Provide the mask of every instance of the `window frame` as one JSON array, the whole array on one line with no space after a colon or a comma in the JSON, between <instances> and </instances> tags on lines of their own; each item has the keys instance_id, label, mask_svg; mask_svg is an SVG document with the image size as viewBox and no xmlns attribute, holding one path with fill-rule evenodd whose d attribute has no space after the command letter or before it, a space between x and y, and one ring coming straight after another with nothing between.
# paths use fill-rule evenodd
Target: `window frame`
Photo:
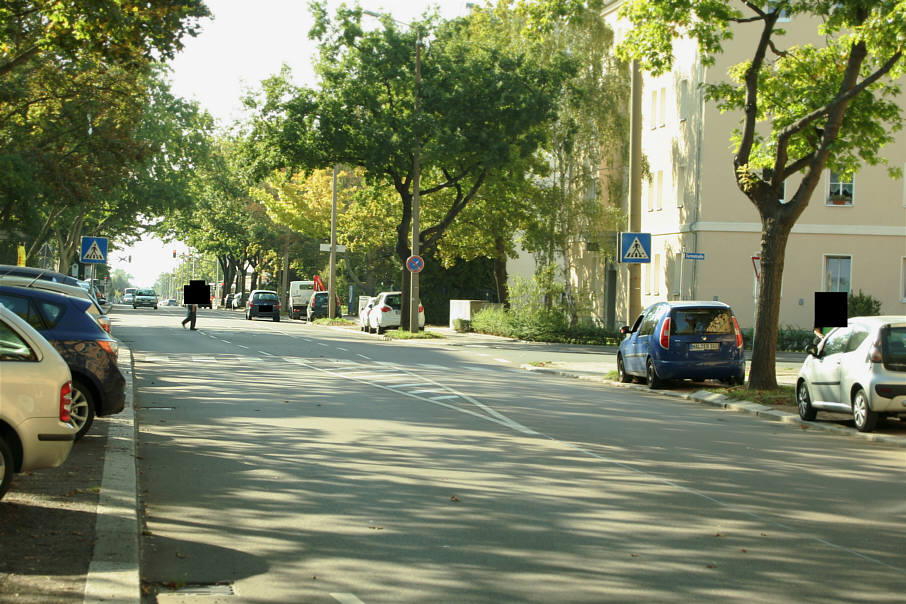
<instances>
[{"instance_id":1,"label":"window frame","mask_svg":"<svg viewBox=\"0 0 906 604\"><path fill-rule=\"evenodd\" d=\"M823 255L822 272L822 283L823 291L832 292L846 291L849 294L852 290L852 264L853 258L851 254L836 254L831 253ZM829 260L848 260L848 266L847 283L848 289L844 290L838 289L831 289L831 285L829 277ZM836 279L837 283L840 280L838 275Z\"/></svg>"},{"instance_id":2,"label":"window frame","mask_svg":"<svg viewBox=\"0 0 906 604\"><path fill-rule=\"evenodd\" d=\"M841 180L842 176L845 176L828 169L828 182L825 205L829 206L840 207L853 207L855 199L855 174L849 174L849 181ZM849 186L849 195L847 200L844 187L848 182ZM835 193L835 186L838 188Z\"/></svg>"}]
</instances>

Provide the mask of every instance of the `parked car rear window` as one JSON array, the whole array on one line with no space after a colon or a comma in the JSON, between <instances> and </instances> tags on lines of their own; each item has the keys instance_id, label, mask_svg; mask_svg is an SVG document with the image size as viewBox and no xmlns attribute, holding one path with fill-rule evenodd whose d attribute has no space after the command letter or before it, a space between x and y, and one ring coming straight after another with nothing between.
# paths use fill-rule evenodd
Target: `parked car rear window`
<instances>
[{"instance_id":1,"label":"parked car rear window","mask_svg":"<svg viewBox=\"0 0 906 604\"><path fill-rule=\"evenodd\" d=\"M39 301L37 303L41 313L48 328L52 328L55 327L62 317L65 312L65 307L51 302Z\"/></svg>"},{"instance_id":2,"label":"parked car rear window","mask_svg":"<svg viewBox=\"0 0 906 604\"><path fill-rule=\"evenodd\" d=\"M400 310L401 306L401 295L397 294L398 295L391 295L384 298L384 303L390 307L395 310Z\"/></svg>"},{"instance_id":3,"label":"parked car rear window","mask_svg":"<svg viewBox=\"0 0 906 604\"><path fill-rule=\"evenodd\" d=\"M260 293L256 295L256 301L263 302L261 301L266 301L270 302L277 301L278 299L277 295L272 293Z\"/></svg>"},{"instance_id":4,"label":"parked car rear window","mask_svg":"<svg viewBox=\"0 0 906 604\"><path fill-rule=\"evenodd\" d=\"M26 298L4 294L0 294L0 303L26 321L34 328L38 330L42 330L46 329L46 325L40 315L35 308L33 304Z\"/></svg>"},{"instance_id":5,"label":"parked car rear window","mask_svg":"<svg viewBox=\"0 0 906 604\"><path fill-rule=\"evenodd\" d=\"M671 325L671 335L721 334L728 334L734 331L731 312L727 309L717 308L691 308L687 309L673 309Z\"/></svg>"},{"instance_id":6,"label":"parked car rear window","mask_svg":"<svg viewBox=\"0 0 906 604\"><path fill-rule=\"evenodd\" d=\"M906 327L887 327L882 330L881 334L883 353L885 364L906 365Z\"/></svg>"}]
</instances>

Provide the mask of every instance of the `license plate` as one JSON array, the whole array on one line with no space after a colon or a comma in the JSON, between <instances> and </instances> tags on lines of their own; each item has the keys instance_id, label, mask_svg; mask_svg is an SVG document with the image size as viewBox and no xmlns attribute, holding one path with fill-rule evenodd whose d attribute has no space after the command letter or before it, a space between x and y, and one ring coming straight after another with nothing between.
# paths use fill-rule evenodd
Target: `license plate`
<instances>
[{"instance_id":1,"label":"license plate","mask_svg":"<svg viewBox=\"0 0 906 604\"><path fill-rule=\"evenodd\" d=\"M719 350L719 343L692 343L688 346L690 351L698 351Z\"/></svg>"}]
</instances>

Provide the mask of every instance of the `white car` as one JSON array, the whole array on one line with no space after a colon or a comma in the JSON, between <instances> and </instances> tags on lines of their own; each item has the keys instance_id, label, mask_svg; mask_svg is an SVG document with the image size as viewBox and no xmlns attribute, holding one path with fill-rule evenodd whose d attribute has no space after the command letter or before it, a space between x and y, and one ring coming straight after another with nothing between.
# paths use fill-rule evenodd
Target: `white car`
<instances>
[{"instance_id":1,"label":"white car","mask_svg":"<svg viewBox=\"0 0 906 604\"><path fill-rule=\"evenodd\" d=\"M158 308L158 298L155 291L148 289L138 289L135 293L132 303L134 309L136 309L140 306L147 306L156 309Z\"/></svg>"},{"instance_id":2,"label":"white car","mask_svg":"<svg viewBox=\"0 0 906 604\"><path fill-rule=\"evenodd\" d=\"M376 332L380 334L384 332L387 328L399 327L401 323L400 312L402 301L402 295L400 291L394 292L383 292L378 295L370 312L368 322L369 327L368 331L372 333ZM425 323L424 310L423 306L419 303L419 327L423 328Z\"/></svg>"},{"instance_id":3,"label":"white car","mask_svg":"<svg viewBox=\"0 0 906 604\"><path fill-rule=\"evenodd\" d=\"M359 315L360 321L360 331L370 331L369 320L369 315L378 297L371 297L366 304L362 308Z\"/></svg>"},{"instance_id":4,"label":"white car","mask_svg":"<svg viewBox=\"0 0 906 604\"><path fill-rule=\"evenodd\" d=\"M0 499L8 489L14 474L43 468L56 467L63 463L71 451L77 431L70 422L70 412L72 388L70 371L65 361L49 342L22 319L0 304L0 422Z\"/></svg>"},{"instance_id":5,"label":"white car","mask_svg":"<svg viewBox=\"0 0 906 604\"><path fill-rule=\"evenodd\" d=\"M850 317L847 327L836 328L825 336L819 344L808 348L809 355L804 362L797 379L797 403L800 416L805 421L814 420L818 410L851 413L857 429L862 432L871 432L881 417L892 416L906 417L906 316Z\"/></svg>"}]
</instances>

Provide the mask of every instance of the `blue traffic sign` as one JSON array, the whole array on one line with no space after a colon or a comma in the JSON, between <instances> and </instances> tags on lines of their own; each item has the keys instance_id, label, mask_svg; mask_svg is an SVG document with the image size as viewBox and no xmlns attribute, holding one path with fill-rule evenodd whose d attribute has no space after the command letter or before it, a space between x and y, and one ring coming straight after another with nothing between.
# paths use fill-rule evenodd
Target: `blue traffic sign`
<instances>
[{"instance_id":1,"label":"blue traffic sign","mask_svg":"<svg viewBox=\"0 0 906 604\"><path fill-rule=\"evenodd\" d=\"M622 263L651 263L651 233L632 233L624 232L620 234L620 252L619 261Z\"/></svg>"},{"instance_id":2,"label":"blue traffic sign","mask_svg":"<svg viewBox=\"0 0 906 604\"><path fill-rule=\"evenodd\" d=\"M685 259L692 260L705 260L705 253L691 252L684 252Z\"/></svg>"},{"instance_id":3,"label":"blue traffic sign","mask_svg":"<svg viewBox=\"0 0 906 604\"><path fill-rule=\"evenodd\" d=\"M412 255L407 259L406 264L407 267L410 272L417 273L421 271L424 267L424 261L422 257L417 255Z\"/></svg>"},{"instance_id":4,"label":"blue traffic sign","mask_svg":"<svg viewBox=\"0 0 906 604\"><path fill-rule=\"evenodd\" d=\"M87 264L105 264L107 260L108 243L108 239L103 237L93 237L83 236L81 239L81 247L80 262Z\"/></svg>"}]
</instances>

